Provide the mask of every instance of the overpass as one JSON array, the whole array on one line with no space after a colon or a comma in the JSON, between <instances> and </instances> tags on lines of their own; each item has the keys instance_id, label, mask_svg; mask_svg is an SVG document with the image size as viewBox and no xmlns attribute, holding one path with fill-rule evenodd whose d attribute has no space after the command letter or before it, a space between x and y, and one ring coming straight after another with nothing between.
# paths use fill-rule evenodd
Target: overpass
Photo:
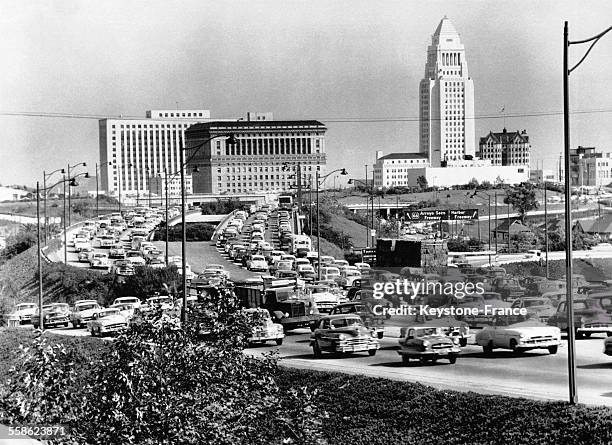
<instances>
[{"instance_id":1,"label":"overpass","mask_svg":"<svg viewBox=\"0 0 612 445\"><path fill-rule=\"evenodd\" d=\"M216 225L223 221L227 215L203 215L200 210L195 210L193 211L188 211L186 214L186 223L207 223L211 224ZM181 215L177 216L169 220L168 226L173 226L181 223Z\"/></svg>"}]
</instances>

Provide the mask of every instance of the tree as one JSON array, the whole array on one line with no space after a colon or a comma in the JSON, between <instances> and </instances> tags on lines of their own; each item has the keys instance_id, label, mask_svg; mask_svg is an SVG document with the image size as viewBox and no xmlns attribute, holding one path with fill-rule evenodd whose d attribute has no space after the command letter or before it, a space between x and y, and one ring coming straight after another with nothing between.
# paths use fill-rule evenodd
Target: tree
<instances>
[{"instance_id":1,"label":"tree","mask_svg":"<svg viewBox=\"0 0 612 445\"><path fill-rule=\"evenodd\" d=\"M506 198L504 198L504 203L509 204L519 213L520 220L524 225L526 213L539 207L536 195L536 190L537 190L533 184L525 182L508 190Z\"/></svg>"},{"instance_id":2,"label":"tree","mask_svg":"<svg viewBox=\"0 0 612 445\"><path fill-rule=\"evenodd\" d=\"M468 182L467 187L469 189L476 189L479 187L479 183L477 179L475 178L473 178Z\"/></svg>"},{"instance_id":3,"label":"tree","mask_svg":"<svg viewBox=\"0 0 612 445\"><path fill-rule=\"evenodd\" d=\"M427 188L428 186L428 182L425 176L422 175L417 178L417 183L419 187L423 190Z\"/></svg>"}]
</instances>

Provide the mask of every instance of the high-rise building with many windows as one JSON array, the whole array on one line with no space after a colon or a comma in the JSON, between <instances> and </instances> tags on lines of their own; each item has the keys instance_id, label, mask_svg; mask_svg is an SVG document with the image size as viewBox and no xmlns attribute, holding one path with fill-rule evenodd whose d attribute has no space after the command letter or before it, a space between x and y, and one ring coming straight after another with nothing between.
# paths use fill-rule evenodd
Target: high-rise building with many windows
<instances>
[{"instance_id":1,"label":"high-rise building with many windows","mask_svg":"<svg viewBox=\"0 0 612 445\"><path fill-rule=\"evenodd\" d=\"M296 173L301 172L303 184L318 171L323 174L326 162L325 132L326 128L321 122L314 120L279 121L263 119L242 121L227 121L203 123L192 126L185 134L187 149L185 155L190 169L197 166L198 172L192 172L193 193L231 194L236 193L269 192L280 192L292 189L297 182ZM236 145L229 145L227 136L233 135L236 140Z\"/></svg>"},{"instance_id":2,"label":"high-rise building with many windows","mask_svg":"<svg viewBox=\"0 0 612 445\"><path fill-rule=\"evenodd\" d=\"M146 195L152 187L150 187L149 180L167 172L169 181L174 181L178 176L173 174L179 171L180 147L184 146L184 131L195 123L210 121L210 110L151 110L146 112L146 118L141 119L135 118L103 119L99 121L100 165L101 190L112 196L131 196ZM186 193L191 193L191 181L187 181Z\"/></svg>"},{"instance_id":3,"label":"high-rise building with many windows","mask_svg":"<svg viewBox=\"0 0 612 445\"><path fill-rule=\"evenodd\" d=\"M444 166L448 161L458 161L475 156L474 97L473 81L469 76L464 46L454 26L448 18L444 16L432 37L432 43L428 46L424 78L420 81L420 136L420 152L427 156L432 167Z\"/></svg>"}]
</instances>

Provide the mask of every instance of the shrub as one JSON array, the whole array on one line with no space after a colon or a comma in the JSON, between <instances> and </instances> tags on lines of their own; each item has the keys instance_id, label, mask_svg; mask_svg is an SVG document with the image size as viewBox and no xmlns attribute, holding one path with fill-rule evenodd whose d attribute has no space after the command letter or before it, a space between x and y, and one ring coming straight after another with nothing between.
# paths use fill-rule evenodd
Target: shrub
<instances>
[{"instance_id":1,"label":"shrub","mask_svg":"<svg viewBox=\"0 0 612 445\"><path fill-rule=\"evenodd\" d=\"M187 241L210 241L215 230L215 226L208 223L188 223L186 227L186 237ZM168 234L169 241L180 241L182 238L182 225L180 224L169 227ZM156 230L153 239L158 240L165 241L166 232L164 227L159 228L161 229Z\"/></svg>"}]
</instances>

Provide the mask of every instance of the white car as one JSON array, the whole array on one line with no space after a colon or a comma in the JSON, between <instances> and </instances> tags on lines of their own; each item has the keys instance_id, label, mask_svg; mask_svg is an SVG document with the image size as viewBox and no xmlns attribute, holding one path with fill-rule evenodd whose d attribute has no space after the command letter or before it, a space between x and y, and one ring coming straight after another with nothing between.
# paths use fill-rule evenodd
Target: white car
<instances>
[{"instance_id":1,"label":"white car","mask_svg":"<svg viewBox=\"0 0 612 445\"><path fill-rule=\"evenodd\" d=\"M134 266L145 266L146 264L146 260L141 256L140 252L136 251L129 251L127 252L126 253L126 260L130 261Z\"/></svg>"},{"instance_id":2,"label":"white car","mask_svg":"<svg viewBox=\"0 0 612 445\"><path fill-rule=\"evenodd\" d=\"M94 247L105 248L111 248L115 246L116 244L116 239L114 235L99 235L94 241Z\"/></svg>"},{"instance_id":3,"label":"white car","mask_svg":"<svg viewBox=\"0 0 612 445\"><path fill-rule=\"evenodd\" d=\"M163 310L171 310L174 306L174 302L170 297L166 296L154 296L156 297L151 297L147 299L147 304L151 307L155 307L159 306Z\"/></svg>"},{"instance_id":4,"label":"white car","mask_svg":"<svg viewBox=\"0 0 612 445\"><path fill-rule=\"evenodd\" d=\"M550 354L556 354L561 343L561 330L557 327L549 326L535 319L530 319L523 316L500 316L496 317L492 326L487 326L477 333L475 339L477 344L483 347L485 354L491 354L493 350L497 348L504 349L509 349L517 353L533 349L547 349Z\"/></svg>"},{"instance_id":5,"label":"white car","mask_svg":"<svg viewBox=\"0 0 612 445\"><path fill-rule=\"evenodd\" d=\"M227 279L231 278L230 277L230 273L226 270L224 266L220 264L208 264L204 269L203 273L213 273L213 272L218 275L222 276Z\"/></svg>"},{"instance_id":6,"label":"white car","mask_svg":"<svg viewBox=\"0 0 612 445\"><path fill-rule=\"evenodd\" d=\"M128 319L122 315L118 309L114 308L106 308L108 309L103 309L95 313L92 318L87 324L87 328L92 336L101 336L109 334L113 334L125 331L128 327Z\"/></svg>"},{"instance_id":7,"label":"white car","mask_svg":"<svg viewBox=\"0 0 612 445\"><path fill-rule=\"evenodd\" d=\"M260 255L253 255L251 259L248 264L248 270L254 271L258 271L267 272L268 270L268 265L266 260L264 256Z\"/></svg>"},{"instance_id":8,"label":"white car","mask_svg":"<svg viewBox=\"0 0 612 445\"><path fill-rule=\"evenodd\" d=\"M80 252L81 250L88 249L92 249L92 245L89 241L82 238L80 238L76 240L74 245L75 249L76 252Z\"/></svg>"},{"instance_id":9,"label":"white car","mask_svg":"<svg viewBox=\"0 0 612 445\"><path fill-rule=\"evenodd\" d=\"M111 265L108 255L105 253L93 253L90 257L89 262L91 268L98 269L106 269L106 270L110 269Z\"/></svg>"},{"instance_id":10,"label":"white car","mask_svg":"<svg viewBox=\"0 0 612 445\"><path fill-rule=\"evenodd\" d=\"M70 313L70 319L71 323L74 328L78 328L86 325L86 323L92 319L94 314L103 308L98 304L96 300L80 300L75 302L74 306Z\"/></svg>"},{"instance_id":11,"label":"white car","mask_svg":"<svg viewBox=\"0 0 612 445\"><path fill-rule=\"evenodd\" d=\"M36 312L37 307L38 307L36 303L31 303L21 303L16 305L16 309L11 315L14 317L18 317L20 323L29 323Z\"/></svg>"},{"instance_id":12,"label":"white car","mask_svg":"<svg viewBox=\"0 0 612 445\"><path fill-rule=\"evenodd\" d=\"M113 305L120 304L134 304L137 309L141 306L141 302L139 298L135 297L121 297L119 298L118 298L113 301Z\"/></svg>"},{"instance_id":13,"label":"white car","mask_svg":"<svg viewBox=\"0 0 612 445\"><path fill-rule=\"evenodd\" d=\"M371 267L368 263L358 262L360 263L354 263L356 264L353 266L357 267L362 273L364 270L368 270L372 268Z\"/></svg>"}]
</instances>

